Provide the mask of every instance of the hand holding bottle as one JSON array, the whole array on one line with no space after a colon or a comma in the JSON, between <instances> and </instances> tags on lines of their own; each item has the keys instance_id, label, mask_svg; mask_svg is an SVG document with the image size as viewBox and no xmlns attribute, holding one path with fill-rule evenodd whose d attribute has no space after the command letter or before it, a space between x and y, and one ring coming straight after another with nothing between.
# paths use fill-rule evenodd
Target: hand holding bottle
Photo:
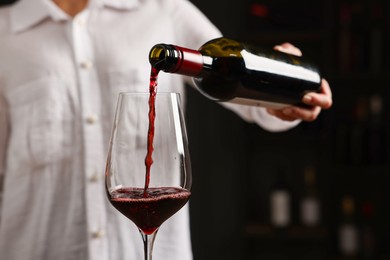
<instances>
[{"instance_id":1,"label":"hand holding bottle","mask_svg":"<svg viewBox=\"0 0 390 260\"><path fill-rule=\"evenodd\" d=\"M195 85L200 92L212 100L219 102L227 102L253 106L261 106L275 109L275 114L283 108L294 106L303 107L308 106L301 100L306 93L321 93L321 76L315 65L299 57L300 51L296 48L285 44L287 51L283 52L275 50L270 50L224 37L220 37L209 41L196 50L168 44L157 44L150 50L149 60L154 70L191 76ZM285 53L289 51L299 55ZM317 105L316 98L311 99ZM286 120L296 119L287 117Z\"/></svg>"},{"instance_id":2,"label":"hand holding bottle","mask_svg":"<svg viewBox=\"0 0 390 260\"><path fill-rule=\"evenodd\" d=\"M302 102L311 106L303 108L303 107L292 106L279 109L269 108L268 107L267 112L283 120L289 121L293 121L298 119L306 121L313 121L317 118L320 113L322 109L329 109L332 105L332 93L330 87L328 83L325 79L322 79L321 84L321 92L312 92L307 94L302 98ZM284 43L274 47L275 50L291 54L298 56L302 56L301 50L289 43Z\"/></svg>"}]
</instances>

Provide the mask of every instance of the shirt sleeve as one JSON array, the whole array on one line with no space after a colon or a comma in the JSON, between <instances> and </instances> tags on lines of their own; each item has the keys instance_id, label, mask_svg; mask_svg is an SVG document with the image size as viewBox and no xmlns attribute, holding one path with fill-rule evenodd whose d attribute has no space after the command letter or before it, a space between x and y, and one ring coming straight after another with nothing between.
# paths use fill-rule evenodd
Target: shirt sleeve
<instances>
[{"instance_id":1,"label":"shirt sleeve","mask_svg":"<svg viewBox=\"0 0 390 260\"><path fill-rule=\"evenodd\" d=\"M188 48L197 49L206 42L212 39L217 38L222 36L221 32L217 28L197 7L187 0L165 0L169 2L170 12L174 23L177 41L178 42L174 43Z\"/></svg>"},{"instance_id":2,"label":"shirt sleeve","mask_svg":"<svg viewBox=\"0 0 390 260\"><path fill-rule=\"evenodd\" d=\"M171 2L171 11L175 26L176 36L178 40L177 44L188 48L197 49L206 42L212 39L222 36L221 32L211 22L197 7L187 0L166 0ZM234 112L247 122L255 123L264 129L273 132L280 131L284 131L294 127L301 122L298 120L292 122L288 121L284 121L273 116L268 113L265 108L259 107L246 106L228 103L220 103L226 108ZM188 77L184 77L185 81L194 87L192 80Z\"/></svg>"},{"instance_id":3,"label":"shirt sleeve","mask_svg":"<svg viewBox=\"0 0 390 260\"><path fill-rule=\"evenodd\" d=\"M272 132L279 132L288 130L298 125L302 120L286 121L282 120L268 113L265 108L261 107L252 106L248 106L230 103L224 102L219 103L226 108L234 112L247 122L251 123L255 123L261 127L265 130Z\"/></svg>"}]
</instances>

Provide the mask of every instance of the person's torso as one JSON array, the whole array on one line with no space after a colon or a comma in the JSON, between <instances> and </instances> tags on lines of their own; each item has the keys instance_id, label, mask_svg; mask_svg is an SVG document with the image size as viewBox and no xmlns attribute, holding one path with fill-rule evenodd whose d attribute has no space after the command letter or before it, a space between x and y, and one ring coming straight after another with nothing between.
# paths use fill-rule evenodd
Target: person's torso
<instances>
[{"instance_id":1,"label":"person's torso","mask_svg":"<svg viewBox=\"0 0 390 260\"><path fill-rule=\"evenodd\" d=\"M31 28L15 32L10 31L9 8L0 10L0 65L0 94L6 99L12 133L9 139L6 175L2 216L0 230L0 247L5 255L18 260L29 254L30 259L87 259L122 259L142 254L141 239L135 227L107 205L104 189L104 172L106 155L118 93L124 91L148 92L150 69L148 61L148 52L153 45L160 42L177 42L176 35L184 32L177 31L171 14L153 1L141 1L139 6L130 11L117 10L113 8L90 10L87 15L81 13L72 20L54 22L48 17ZM177 251L177 256L184 256L182 250L190 250L188 232L182 224L187 224L187 211L178 215L179 227L172 224L166 228L177 234L176 240L171 240L160 230L161 246L156 243L156 252L182 239L183 248L171 248L172 252ZM184 93L182 80L178 75L160 75L158 91L168 91ZM118 244L121 239L124 244L125 251ZM134 233L129 239L128 231ZM189 253L183 252L186 257L190 257ZM23 221L28 215L29 221Z\"/></svg>"}]
</instances>

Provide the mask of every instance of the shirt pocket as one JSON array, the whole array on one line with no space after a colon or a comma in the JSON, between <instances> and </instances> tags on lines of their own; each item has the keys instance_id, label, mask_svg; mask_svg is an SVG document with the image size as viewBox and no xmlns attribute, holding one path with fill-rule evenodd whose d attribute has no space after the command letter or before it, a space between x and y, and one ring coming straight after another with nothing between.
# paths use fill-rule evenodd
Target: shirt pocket
<instances>
[{"instance_id":1,"label":"shirt pocket","mask_svg":"<svg viewBox=\"0 0 390 260\"><path fill-rule=\"evenodd\" d=\"M72 140L74 136L74 107L72 104L70 96L66 90L66 83L58 78L54 77L45 77L28 82L12 88L8 93L7 97L10 105L11 116L13 132L11 149L14 148L17 153L21 163L26 163L30 166L40 167L69 159L72 153L73 144Z\"/></svg>"},{"instance_id":2,"label":"shirt pocket","mask_svg":"<svg viewBox=\"0 0 390 260\"><path fill-rule=\"evenodd\" d=\"M112 69L108 71L108 81L111 94L116 103L119 93L124 92L147 93L149 92L150 68L138 67L140 68L118 69Z\"/></svg>"},{"instance_id":3,"label":"shirt pocket","mask_svg":"<svg viewBox=\"0 0 390 260\"><path fill-rule=\"evenodd\" d=\"M110 110L115 113L119 95L121 93L129 92L132 93L149 93L150 67L130 67L126 68L113 68L107 71L109 91L111 95L112 99L112 106ZM144 102L140 100L136 103L132 104L132 106L140 108L141 107L145 107L145 114L143 111L138 113L133 112L128 114L128 124L133 125L135 121L142 120L147 120L148 113L147 106L147 102L148 101ZM147 127L144 132L132 130L128 133L130 140L135 140L130 144L138 147L142 146L141 141L140 135L147 135ZM112 114L111 116L113 117L116 115ZM128 127L132 128L131 126Z\"/></svg>"}]
</instances>

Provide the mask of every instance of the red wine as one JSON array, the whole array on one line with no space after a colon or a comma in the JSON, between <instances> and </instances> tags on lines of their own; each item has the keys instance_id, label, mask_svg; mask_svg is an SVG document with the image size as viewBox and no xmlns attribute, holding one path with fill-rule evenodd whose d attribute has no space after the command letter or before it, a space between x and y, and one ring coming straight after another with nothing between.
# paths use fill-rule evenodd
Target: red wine
<instances>
[{"instance_id":1,"label":"red wine","mask_svg":"<svg viewBox=\"0 0 390 260\"><path fill-rule=\"evenodd\" d=\"M198 50L193 50L169 44L157 44L150 50L149 60L153 68L166 72L192 76L195 84L200 92L207 97L216 101L225 101L250 105L274 107L281 107L289 105L307 106L301 102L303 96L308 92L318 92L321 88L321 78L316 67L300 57L272 50L261 49L257 46L253 46L230 39L224 38L220 38L209 41Z\"/></svg>"},{"instance_id":2,"label":"red wine","mask_svg":"<svg viewBox=\"0 0 390 260\"><path fill-rule=\"evenodd\" d=\"M181 188L165 187L163 188L149 188L146 190L147 196L144 195L145 190L141 188L122 188L112 191L109 196L111 204L119 211L136 224L139 229L146 234L151 234L157 230L163 222L174 214L186 204L192 192Z\"/></svg>"},{"instance_id":3,"label":"red wine","mask_svg":"<svg viewBox=\"0 0 390 260\"><path fill-rule=\"evenodd\" d=\"M152 68L151 70L149 90L150 95L149 98L149 111L148 115L149 123L147 143L147 154L145 158L146 173L145 178L144 197L148 196L147 195L147 190L149 186L150 180L150 173L151 165L153 164L153 160L152 156L154 149L153 143L155 131L154 123L156 114L155 109L155 102L157 91L157 84L159 70Z\"/></svg>"}]
</instances>

